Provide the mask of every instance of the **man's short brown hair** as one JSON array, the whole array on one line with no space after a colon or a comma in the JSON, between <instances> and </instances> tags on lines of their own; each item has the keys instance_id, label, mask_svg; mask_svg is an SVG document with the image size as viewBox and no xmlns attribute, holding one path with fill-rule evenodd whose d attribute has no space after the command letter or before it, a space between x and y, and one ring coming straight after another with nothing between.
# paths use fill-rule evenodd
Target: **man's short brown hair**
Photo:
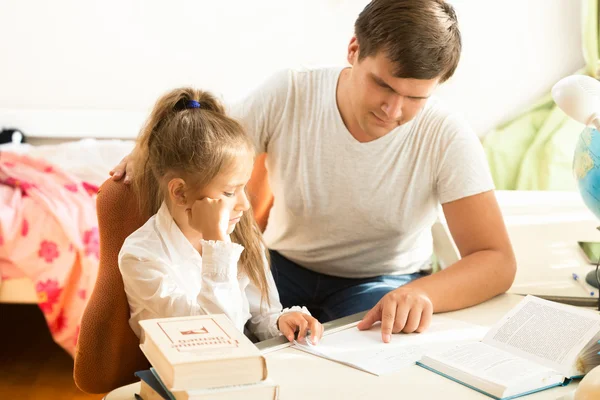
<instances>
[{"instance_id":1,"label":"man's short brown hair","mask_svg":"<svg viewBox=\"0 0 600 400\"><path fill-rule=\"evenodd\" d=\"M384 51L389 59L396 65L394 75L399 78L432 79L439 77L442 83L452 76L458 64L461 51L461 39L456 15L453 7L442 0L372 0L360 14L355 23L355 33L359 47L359 61L369 56L374 56L380 51Z\"/></svg>"}]
</instances>

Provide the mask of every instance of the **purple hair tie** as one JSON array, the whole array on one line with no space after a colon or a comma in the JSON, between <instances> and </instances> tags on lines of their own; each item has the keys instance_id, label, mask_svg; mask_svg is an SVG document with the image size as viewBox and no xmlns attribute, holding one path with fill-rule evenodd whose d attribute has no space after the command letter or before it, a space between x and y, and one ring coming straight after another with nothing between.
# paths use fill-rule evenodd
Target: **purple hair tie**
<instances>
[{"instance_id":1,"label":"purple hair tie","mask_svg":"<svg viewBox=\"0 0 600 400\"><path fill-rule=\"evenodd\" d=\"M187 103L187 108L201 108L201 106L199 102L194 100L189 100Z\"/></svg>"}]
</instances>

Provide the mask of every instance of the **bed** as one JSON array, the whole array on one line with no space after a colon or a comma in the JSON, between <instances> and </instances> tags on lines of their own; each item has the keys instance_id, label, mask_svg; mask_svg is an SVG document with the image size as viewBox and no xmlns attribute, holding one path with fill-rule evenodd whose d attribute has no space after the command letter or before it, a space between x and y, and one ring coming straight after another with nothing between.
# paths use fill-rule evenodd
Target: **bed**
<instances>
[{"instance_id":1,"label":"bed","mask_svg":"<svg viewBox=\"0 0 600 400\"><path fill-rule=\"evenodd\" d=\"M133 140L74 139L50 140L48 138L40 140L32 139L33 144L8 144L0 145L0 152L8 151L43 159L57 166L81 179L99 186L108 176L109 171L121 158L132 150L134 145ZM8 267L4 264L4 270L0 270L0 303L37 304L38 298L31 281L16 269Z\"/></svg>"}]
</instances>

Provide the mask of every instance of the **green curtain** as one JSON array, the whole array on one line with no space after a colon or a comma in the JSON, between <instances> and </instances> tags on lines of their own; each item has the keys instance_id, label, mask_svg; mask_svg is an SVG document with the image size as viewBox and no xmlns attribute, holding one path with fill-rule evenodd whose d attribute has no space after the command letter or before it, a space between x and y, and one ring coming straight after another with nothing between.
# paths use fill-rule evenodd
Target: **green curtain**
<instances>
[{"instance_id":1,"label":"green curtain","mask_svg":"<svg viewBox=\"0 0 600 400\"><path fill-rule=\"evenodd\" d=\"M583 53L586 63L586 74L593 77L598 78L599 47L598 46L598 0L583 0L582 19L583 33L582 31Z\"/></svg>"},{"instance_id":2,"label":"green curtain","mask_svg":"<svg viewBox=\"0 0 600 400\"><path fill-rule=\"evenodd\" d=\"M549 93L521 115L489 132L484 136L483 144L497 189L510 190L576 190L576 183L572 173L572 160L578 136L584 126L567 116L556 106ZM598 73L599 52L598 45L598 0L583 0L582 5L582 33L583 51L587 66L580 72L596 77Z\"/></svg>"}]
</instances>

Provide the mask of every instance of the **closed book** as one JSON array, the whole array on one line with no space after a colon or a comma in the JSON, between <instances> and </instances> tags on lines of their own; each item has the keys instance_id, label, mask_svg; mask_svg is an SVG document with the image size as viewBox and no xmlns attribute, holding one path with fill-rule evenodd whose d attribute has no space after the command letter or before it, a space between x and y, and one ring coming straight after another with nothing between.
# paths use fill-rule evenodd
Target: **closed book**
<instances>
[{"instance_id":1,"label":"closed book","mask_svg":"<svg viewBox=\"0 0 600 400\"><path fill-rule=\"evenodd\" d=\"M166 386L171 391L180 391L256 383L268 378L266 361L254 344L241 332L233 324L224 313L198 316L154 319L140 321L144 336L140 347Z\"/></svg>"}]
</instances>

